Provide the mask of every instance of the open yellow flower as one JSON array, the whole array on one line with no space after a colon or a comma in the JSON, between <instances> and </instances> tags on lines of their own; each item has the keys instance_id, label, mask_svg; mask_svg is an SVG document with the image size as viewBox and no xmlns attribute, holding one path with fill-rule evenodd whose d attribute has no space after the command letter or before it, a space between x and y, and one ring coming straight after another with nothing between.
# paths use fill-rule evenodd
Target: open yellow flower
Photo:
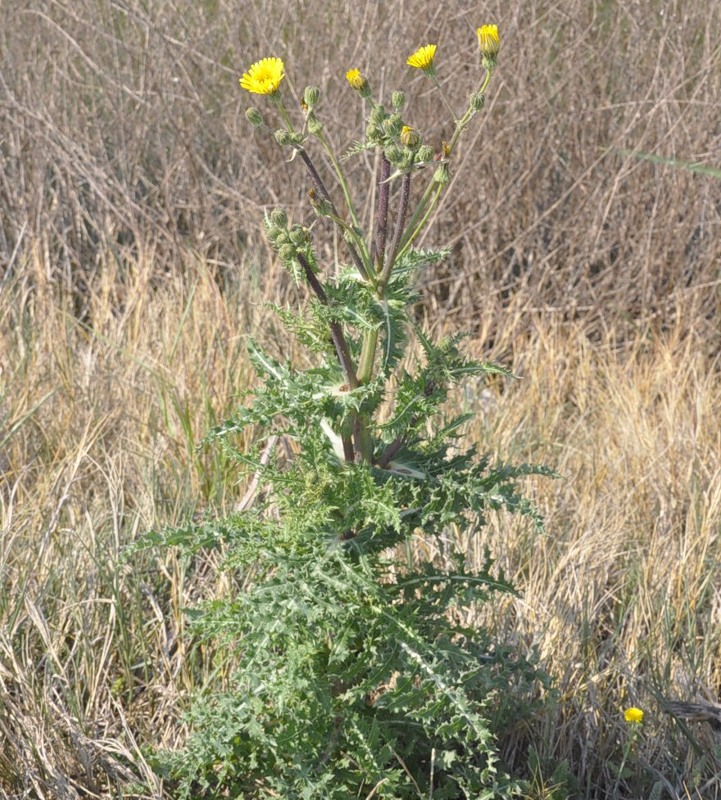
<instances>
[{"instance_id":1,"label":"open yellow flower","mask_svg":"<svg viewBox=\"0 0 721 800\"><path fill-rule=\"evenodd\" d=\"M266 95L272 95L276 93L285 74L283 61L279 58L269 56L253 64L240 80L241 87L252 93Z\"/></svg>"},{"instance_id":2,"label":"open yellow flower","mask_svg":"<svg viewBox=\"0 0 721 800\"><path fill-rule=\"evenodd\" d=\"M434 70L434 59L437 48L436 44L429 44L419 48L407 58L407 64L412 67L420 69L429 74Z\"/></svg>"},{"instance_id":3,"label":"open yellow flower","mask_svg":"<svg viewBox=\"0 0 721 800\"><path fill-rule=\"evenodd\" d=\"M644 714L643 710L635 707L630 707L624 711L624 717L626 722L630 724L639 724L643 722Z\"/></svg>"},{"instance_id":4,"label":"open yellow flower","mask_svg":"<svg viewBox=\"0 0 721 800\"><path fill-rule=\"evenodd\" d=\"M491 25L484 25L478 28L477 32L479 47L483 56L488 59L495 60L500 49L500 42L497 25L493 24Z\"/></svg>"},{"instance_id":5,"label":"open yellow flower","mask_svg":"<svg viewBox=\"0 0 721 800\"><path fill-rule=\"evenodd\" d=\"M354 68L347 71L346 74L346 78L351 87L356 90L361 90L367 82L366 78L359 70Z\"/></svg>"}]
</instances>

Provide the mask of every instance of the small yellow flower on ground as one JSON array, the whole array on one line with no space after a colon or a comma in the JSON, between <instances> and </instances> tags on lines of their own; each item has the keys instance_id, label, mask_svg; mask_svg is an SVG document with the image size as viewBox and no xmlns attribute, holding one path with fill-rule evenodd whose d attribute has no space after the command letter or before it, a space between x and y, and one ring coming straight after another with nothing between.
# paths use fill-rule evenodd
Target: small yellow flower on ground
<instances>
[{"instance_id":1,"label":"small yellow flower on ground","mask_svg":"<svg viewBox=\"0 0 721 800\"><path fill-rule=\"evenodd\" d=\"M500 42L497 25L493 25L484 25L478 28L477 32L479 47L483 56L494 61L500 49Z\"/></svg>"},{"instance_id":2,"label":"small yellow flower on ground","mask_svg":"<svg viewBox=\"0 0 721 800\"><path fill-rule=\"evenodd\" d=\"M643 710L635 707L631 707L625 710L624 715L625 721L630 724L639 724L643 722L644 714Z\"/></svg>"},{"instance_id":3,"label":"small yellow flower on ground","mask_svg":"<svg viewBox=\"0 0 721 800\"><path fill-rule=\"evenodd\" d=\"M436 44L429 44L419 48L409 56L406 63L410 66L428 72L432 71L434 66L434 59L437 48Z\"/></svg>"},{"instance_id":4,"label":"small yellow flower on ground","mask_svg":"<svg viewBox=\"0 0 721 800\"><path fill-rule=\"evenodd\" d=\"M267 95L272 95L276 93L285 74L283 61L279 58L269 56L253 64L240 80L241 87L252 93Z\"/></svg>"}]
</instances>

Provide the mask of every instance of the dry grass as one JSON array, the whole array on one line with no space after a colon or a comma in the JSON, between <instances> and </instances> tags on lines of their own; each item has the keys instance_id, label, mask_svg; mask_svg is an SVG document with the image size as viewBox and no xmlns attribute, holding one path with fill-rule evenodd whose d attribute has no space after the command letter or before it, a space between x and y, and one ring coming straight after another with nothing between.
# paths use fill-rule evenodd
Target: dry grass
<instances>
[{"instance_id":1,"label":"dry grass","mask_svg":"<svg viewBox=\"0 0 721 800\"><path fill-rule=\"evenodd\" d=\"M211 654L184 638L183 606L218 588L211 561L181 563L171 554L143 553L126 565L121 552L145 530L181 521L205 505L228 507L241 492L224 457L195 449L204 432L230 409L248 379L243 337L251 328L281 350L284 341L260 303L295 297L271 261L257 230L263 203L289 202L300 218L305 188L295 164L277 164L275 149L248 131L236 77L259 54L283 55L299 90L305 77L323 87L328 118L337 142L350 142L359 116L341 76L350 64L365 69L388 96L406 52L426 40L440 40L445 75L465 75L473 56L472 25L497 19L504 39L501 64L477 138L462 154L451 201L438 217L429 242L454 245L447 268L425 278L428 318L441 328L472 328L476 353L508 362L523 380L467 390L458 402L480 412L472 437L507 459L545 461L564 477L531 486L547 520L547 536L500 527L488 539L524 594L497 615L497 628L523 648L536 646L560 693L552 714L503 741L509 760L522 767L531 742L548 768L566 760L584 798L625 797L614 777L625 735L618 709L633 702L648 710L638 757L666 797L721 797L719 742L702 726L683 728L662 713L656 695L689 698L721 695L721 600L717 584L721 526L720 181L685 169L681 161L721 165L721 8L705 2L491 2L479 20L457 4L333 4L264 2L239 11L226 0L157 3L28 0L0 6L0 589L0 796L44 798L102 796L161 796L163 789L142 755L148 746L182 741L181 709L188 692L211 678ZM422 81L406 75L417 125L436 143L449 129L430 115L435 102ZM620 156L613 147L679 159L673 166ZM464 81L447 78L449 92L462 102Z\"/></svg>"}]
</instances>

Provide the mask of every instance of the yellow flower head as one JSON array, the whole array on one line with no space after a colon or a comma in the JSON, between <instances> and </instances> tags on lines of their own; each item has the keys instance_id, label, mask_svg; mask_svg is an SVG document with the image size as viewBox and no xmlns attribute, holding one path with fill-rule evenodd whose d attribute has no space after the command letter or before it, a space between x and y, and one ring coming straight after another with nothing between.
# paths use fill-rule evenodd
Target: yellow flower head
<instances>
[{"instance_id":1,"label":"yellow flower head","mask_svg":"<svg viewBox=\"0 0 721 800\"><path fill-rule=\"evenodd\" d=\"M403 125L401 133L399 138L402 144L408 147L415 148L420 144L420 137L411 126Z\"/></svg>"},{"instance_id":2,"label":"yellow flower head","mask_svg":"<svg viewBox=\"0 0 721 800\"><path fill-rule=\"evenodd\" d=\"M639 724L643 722L644 714L643 710L635 707L631 707L625 710L624 715L625 721L630 724Z\"/></svg>"},{"instance_id":3,"label":"yellow flower head","mask_svg":"<svg viewBox=\"0 0 721 800\"><path fill-rule=\"evenodd\" d=\"M407 58L407 64L412 67L419 69L430 75L434 74L434 59L437 48L436 44L429 44L419 48Z\"/></svg>"},{"instance_id":4,"label":"yellow flower head","mask_svg":"<svg viewBox=\"0 0 721 800\"><path fill-rule=\"evenodd\" d=\"M285 74L283 61L279 58L269 56L253 64L240 80L241 87L252 93L266 95L275 95Z\"/></svg>"},{"instance_id":5,"label":"yellow flower head","mask_svg":"<svg viewBox=\"0 0 721 800\"><path fill-rule=\"evenodd\" d=\"M354 68L347 71L346 74L346 78L351 87L359 92L364 90L368 85L367 79L359 70Z\"/></svg>"},{"instance_id":6,"label":"yellow flower head","mask_svg":"<svg viewBox=\"0 0 721 800\"><path fill-rule=\"evenodd\" d=\"M500 42L497 25L484 25L478 28L477 32L479 47L484 58L495 61L500 49Z\"/></svg>"}]
</instances>

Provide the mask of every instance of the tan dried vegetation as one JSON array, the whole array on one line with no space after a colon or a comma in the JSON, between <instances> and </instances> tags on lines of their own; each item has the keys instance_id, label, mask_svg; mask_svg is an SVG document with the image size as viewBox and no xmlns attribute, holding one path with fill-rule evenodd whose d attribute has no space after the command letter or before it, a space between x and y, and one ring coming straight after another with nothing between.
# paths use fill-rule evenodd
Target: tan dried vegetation
<instances>
[{"instance_id":1,"label":"tan dried vegetation","mask_svg":"<svg viewBox=\"0 0 721 800\"><path fill-rule=\"evenodd\" d=\"M160 796L164 789L144 760L148 747L182 742L181 714L188 692L213 679L212 652L184 638L183 606L221 589L210 557L183 564L172 554L145 553L125 565L122 550L147 529L180 521L207 506L229 507L243 492L224 457L195 448L205 431L228 412L249 379L243 336L250 329L282 351L284 339L262 301L297 302L296 292L274 264L258 230L263 203L289 205L296 219L307 215L303 171L248 128L237 78L253 59L281 55L298 92L307 80L323 87L325 120L339 144L355 136L361 108L342 76L351 65L361 68L385 94L405 83L415 126L436 146L450 131L429 85L404 67L404 56L420 43L437 40L439 77L460 106L468 89L477 24L497 21L504 45L485 116L455 165L452 199L438 215L429 244L452 243L449 263L424 279L424 313L432 326L471 329L473 352L508 363L522 380L465 389L458 403L479 412L471 437L506 459L546 462L563 476L530 487L548 525L544 536L496 523L488 541L523 593L495 617L499 632L523 648L536 647L560 694L551 710L527 728L506 733L507 759L520 769L532 743L549 774L563 760L580 780L579 798L622 797L614 767L626 734L621 708L633 704L647 711L637 759L657 784L657 797L721 797L719 742L700 724L681 725L662 712L661 696L692 700L721 694L721 425L720 337L721 179L697 168L721 166L721 6L701 0L654 2L492 0L470 14L464 3L299 2L20 0L0 8L0 796L48 798ZM553 797L549 781L536 776L534 797Z\"/></svg>"}]
</instances>

